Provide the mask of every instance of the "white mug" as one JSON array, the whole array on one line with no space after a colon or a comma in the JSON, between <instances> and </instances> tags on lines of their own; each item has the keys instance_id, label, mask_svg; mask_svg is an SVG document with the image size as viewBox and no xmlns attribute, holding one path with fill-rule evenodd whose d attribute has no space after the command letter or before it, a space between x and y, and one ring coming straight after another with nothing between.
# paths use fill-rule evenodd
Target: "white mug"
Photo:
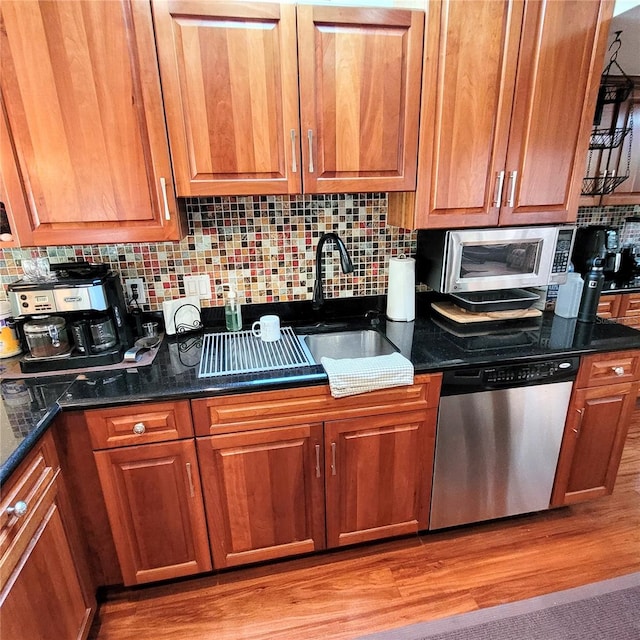
<instances>
[{"instance_id":1,"label":"white mug","mask_svg":"<svg viewBox=\"0 0 640 640\"><path fill-rule=\"evenodd\" d=\"M260 320L253 323L252 330L253 335L265 342L272 342L277 341L281 338L280 323L280 318L276 315L266 315L260 317Z\"/></svg>"}]
</instances>

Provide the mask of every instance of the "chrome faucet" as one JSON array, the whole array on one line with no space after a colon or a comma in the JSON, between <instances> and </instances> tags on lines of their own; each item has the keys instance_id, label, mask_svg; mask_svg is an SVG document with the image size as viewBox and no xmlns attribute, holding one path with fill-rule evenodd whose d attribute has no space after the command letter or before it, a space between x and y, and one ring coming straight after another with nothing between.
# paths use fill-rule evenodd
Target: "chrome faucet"
<instances>
[{"instance_id":1,"label":"chrome faucet","mask_svg":"<svg viewBox=\"0 0 640 640\"><path fill-rule=\"evenodd\" d=\"M313 292L312 304L312 308L316 310L320 309L323 304L324 300L322 280L323 279L322 258L322 251L324 244L328 241L332 241L337 247L339 251L342 270L345 273L351 273L354 269L350 256L344 243L336 233L331 232L322 234L318 242L316 252L315 268L316 274Z\"/></svg>"}]
</instances>

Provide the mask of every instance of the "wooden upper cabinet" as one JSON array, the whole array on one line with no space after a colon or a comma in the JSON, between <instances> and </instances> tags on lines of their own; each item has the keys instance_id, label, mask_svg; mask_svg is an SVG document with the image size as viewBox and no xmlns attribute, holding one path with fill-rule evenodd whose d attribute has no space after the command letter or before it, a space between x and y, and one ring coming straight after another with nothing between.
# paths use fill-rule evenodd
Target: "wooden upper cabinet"
<instances>
[{"instance_id":1,"label":"wooden upper cabinet","mask_svg":"<svg viewBox=\"0 0 640 640\"><path fill-rule=\"evenodd\" d=\"M390 194L389 223L407 228L487 226L561 222L575 219L590 130L612 3L608 0L595 0L556 2L552 0L446 0L430 2L424 67L417 190L413 194Z\"/></svg>"},{"instance_id":2,"label":"wooden upper cabinet","mask_svg":"<svg viewBox=\"0 0 640 640\"><path fill-rule=\"evenodd\" d=\"M325 192L407 190L415 187L421 63L424 16L423 12L232 2L198 3L176 0L153 0L153 11L168 127L178 194L182 196L318 193Z\"/></svg>"},{"instance_id":3,"label":"wooden upper cabinet","mask_svg":"<svg viewBox=\"0 0 640 640\"><path fill-rule=\"evenodd\" d=\"M11 202L27 198L28 215L14 216L21 245L45 245L179 239L181 229L176 207L150 10L148 4L126 0L85 2L28 2L7 0L2 3L1 62L0 82L9 124L9 142L3 141L2 162L13 150L22 183L6 185Z\"/></svg>"},{"instance_id":4,"label":"wooden upper cabinet","mask_svg":"<svg viewBox=\"0 0 640 640\"><path fill-rule=\"evenodd\" d=\"M185 1L153 0L153 13L169 134L178 194L182 196L220 195L281 194L301 192L295 17L295 6L264 3L218 2L201 3Z\"/></svg>"},{"instance_id":5,"label":"wooden upper cabinet","mask_svg":"<svg viewBox=\"0 0 640 640\"><path fill-rule=\"evenodd\" d=\"M0 238L0 248L14 247L19 246L18 232L16 223L16 219L28 219L29 209L26 195L23 190L6 119L6 113L3 102L0 96L0 201L4 207L11 231L10 238ZM10 192L14 195L10 200L9 196Z\"/></svg>"},{"instance_id":6,"label":"wooden upper cabinet","mask_svg":"<svg viewBox=\"0 0 640 640\"><path fill-rule=\"evenodd\" d=\"M301 134L305 193L408 190L415 188L419 104L420 96L424 15L419 11L299 5L297 11L300 92Z\"/></svg>"},{"instance_id":7,"label":"wooden upper cabinet","mask_svg":"<svg viewBox=\"0 0 640 640\"><path fill-rule=\"evenodd\" d=\"M526 2L506 166L505 186L500 214L500 224L518 224L575 221L584 172L584 158L589 142L608 28L602 29L603 18L611 16L610 3L597 0L566 0L562 1Z\"/></svg>"}]
</instances>

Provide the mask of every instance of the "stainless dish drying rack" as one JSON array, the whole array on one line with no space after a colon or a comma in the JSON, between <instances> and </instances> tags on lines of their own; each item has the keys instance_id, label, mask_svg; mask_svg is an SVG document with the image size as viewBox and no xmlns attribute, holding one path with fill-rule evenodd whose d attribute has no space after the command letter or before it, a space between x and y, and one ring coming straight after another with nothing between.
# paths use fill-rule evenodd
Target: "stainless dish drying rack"
<instances>
[{"instance_id":1,"label":"stainless dish drying rack","mask_svg":"<svg viewBox=\"0 0 640 640\"><path fill-rule=\"evenodd\" d=\"M234 332L208 333L204 336L198 378L216 376L262 372L314 365L315 361L308 350L297 337L291 327L283 327L281 331L281 339L273 342L264 342L249 330Z\"/></svg>"}]
</instances>

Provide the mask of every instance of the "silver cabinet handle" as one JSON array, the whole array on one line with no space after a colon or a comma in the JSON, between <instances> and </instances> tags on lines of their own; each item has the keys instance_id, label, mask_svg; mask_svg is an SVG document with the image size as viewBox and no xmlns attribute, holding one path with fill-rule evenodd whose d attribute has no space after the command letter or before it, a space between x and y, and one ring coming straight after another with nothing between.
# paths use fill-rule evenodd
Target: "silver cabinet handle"
<instances>
[{"instance_id":1,"label":"silver cabinet handle","mask_svg":"<svg viewBox=\"0 0 640 640\"><path fill-rule=\"evenodd\" d=\"M191 467L191 463L186 463L186 467L189 483L190 492L190 496L191 498L195 497L195 491L194 487Z\"/></svg>"},{"instance_id":2,"label":"silver cabinet handle","mask_svg":"<svg viewBox=\"0 0 640 640\"><path fill-rule=\"evenodd\" d=\"M167 192L166 180L164 177L160 177L159 181L160 181L161 190L163 198L164 212L166 220L170 220L170 213L168 201Z\"/></svg>"},{"instance_id":3,"label":"silver cabinet handle","mask_svg":"<svg viewBox=\"0 0 640 640\"><path fill-rule=\"evenodd\" d=\"M507 203L507 207L513 207L515 200L515 194L517 179L517 171L513 171L509 173L509 197Z\"/></svg>"},{"instance_id":4,"label":"silver cabinet handle","mask_svg":"<svg viewBox=\"0 0 640 640\"><path fill-rule=\"evenodd\" d=\"M20 518L26 514L28 510L28 506L26 502L22 501L17 501L14 506L10 506L5 509L7 514L15 516L16 518Z\"/></svg>"},{"instance_id":5,"label":"silver cabinet handle","mask_svg":"<svg viewBox=\"0 0 640 640\"><path fill-rule=\"evenodd\" d=\"M504 170L497 173L496 179L496 183L494 192L494 196L493 207L499 207L501 203L502 199L502 195L504 183L505 172Z\"/></svg>"},{"instance_id":6,"label":"silver cabinet handle","mask_svg":"<svg viewBox=\"0 0 640 640\"><path fill-rule=\"evenodd\" d=\"M320 445L315 444L316 464L316 478L320 478L321 474L320 465Z\"/></svg>"},{"instance_id":7,"label":"silver cabinet handle","mask_svg":"<svg viewBox=\"0 0 640 640\"><path fill-rule=\"evenodd\" d=\"M295 174L297 171L297 159L296 161L297 156L295 142L296 137L296 133L295 129L291 129L290 133L291 141L291 146L292 160L291 171Z\"/></svg>"},{"instance_id":8,"label":"silver cabinet handle","mask_svg":"<svg viewBox=\"0 0 640 640\"><path fill-rule=\"evenodd\" d=\"M308 169L309 173L314 173L313 154L313 130L309 129L307 133L309 150L309 167Z\"/></svg>"},{"instance_id":9,"label":"silver cabinet handle","mask_svg":"<svg viewBox=\"0 0 640 640\"><path fill-rule=\"evenodd\" d=\"M331 445L332 457L331 469L331 473L334 477L336 474L336 443L332 441Z\"/></svg>"},{"instance_id":10,"label":"silver cabinet handle","mask_svg":"<svg viewBox=\"0 0 640 640\"><path fill-rule=\"evenodd\" d=\"M141 422L137 423L133 426L133 433L137 435L141 435L145 433L146 429L144 423Z\"/></svg>"},{"instance_id":11,"label":"silver cabinet handle","mask_svg":"<svg viewBox=\"0 0 640 640\"><path fill-rule=\"evenodd\" d=\"M612 369L615 374L615 375L620 376L624 375L625 372L623 367L621 366L614 366L616 367L612 367Z\"/></svg>"}]
</instances>

